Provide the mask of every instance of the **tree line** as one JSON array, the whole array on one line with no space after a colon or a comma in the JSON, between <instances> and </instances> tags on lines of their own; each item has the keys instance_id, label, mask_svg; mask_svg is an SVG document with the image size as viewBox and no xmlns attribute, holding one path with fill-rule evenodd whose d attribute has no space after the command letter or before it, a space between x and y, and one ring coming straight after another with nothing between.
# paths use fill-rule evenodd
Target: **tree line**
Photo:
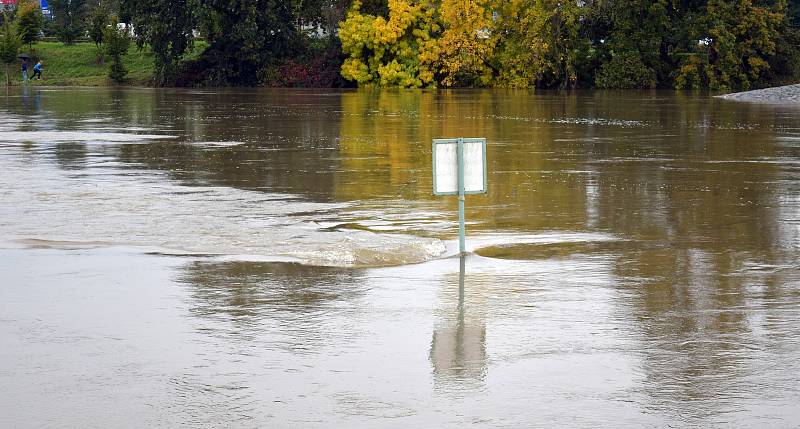
<instances>
[{"instance_id":1,"label":"tree line","mask_svg":"<svg viewBox=\"0 0 800 429\"><path fill-rule=\"evenodd\" d=\"M156 84L171 85L371 86L394 87L620 88L746 89L800 80L800 0L322 0L88 0L50 0L58 33L66 40L93 27L98 8L105 8L121 22L131 25L136 42L154 52ZM198 37L207 40L208 46L199 58L186 59Z\"/></svg>"},{"instance_id":2,"label":"tree line","mask_svg":"<svg viewBox=\"0 0 800 429\"><path fill-rule=\"evenodd\" d=\"M576 87L627 88L671 87L679 88L744 89L797 78L800 62L798 54L798 2L774 1L733 0L593 0L576 1L550 0L443 0L437 1L389 0L388 14L378 15L363 11L358 1L354 1L339 30L343 50L347 56L342 67L345 78L364 84L415 87L435 86L458 87L572 88Z\"/></svg>"}]
</instances>

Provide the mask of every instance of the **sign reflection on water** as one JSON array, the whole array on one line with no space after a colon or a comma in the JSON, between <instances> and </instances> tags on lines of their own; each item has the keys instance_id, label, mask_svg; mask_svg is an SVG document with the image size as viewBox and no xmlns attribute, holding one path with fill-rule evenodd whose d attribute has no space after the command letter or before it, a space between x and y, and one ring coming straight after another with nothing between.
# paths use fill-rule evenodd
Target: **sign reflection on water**
<instances>
[{"instance_id":1,"label":"sign reflection on water","mask_svg":"<svg viewBox=\"0 0 800 429\"><path fill-rule=\"evenodd\" d=\"M445 381L454 380L458 382L451 385L461 389L465 388L465 383L472 380L479 381L483 380L486 372L486 329L485 322L482 318L476 321L474 317L467 320L465 298L465 261L466 255L461 254L460 259L460 266L458 280L458 296L457 313L454 321L445 316L442 326L434 330L431 344L430 359L433 367L435 386L451 386Z\"/></svg>"}]
</instances>

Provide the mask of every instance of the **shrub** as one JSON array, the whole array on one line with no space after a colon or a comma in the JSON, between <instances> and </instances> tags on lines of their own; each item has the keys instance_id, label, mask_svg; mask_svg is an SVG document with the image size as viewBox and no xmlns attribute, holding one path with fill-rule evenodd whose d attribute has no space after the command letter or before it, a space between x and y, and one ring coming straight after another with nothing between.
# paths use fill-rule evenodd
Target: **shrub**
<instances>
[{"instance_id":1,"label":"shrub","mask_svg":"<svg viewBox=\"0 0 800 429\"><path fill-rule=\"evenodd\" d=\"M259 85L274 87L348 87L348 82L343 79L340 73L342 61L342 55L338 45L334 45L324 50L310 53L306 56L295 59L288 59L266 67L259 71Z\"/></svg>"},{"instance_id":2,"label":"shrub","mask_svg":"<svg viewBox=\"0 0 800 429\"><path fill-rule=\"evenodd\" d=\"M613 56L611 60L603 64L596 75L595 79L595 83L598 88L609 89L620 89L651 88L655 86L656 81L654 71L646 66L642 61L637 52L630 51L617 54Z\"/></svg>"},{"instance_id":3,"label":"shrub","mask_svg":"<svg viewBox=\"0 0 800 429\"><path fill-rule=\"evenodd\" d=\"M112 19L110 24L104 29L103 34L104 45L106 54L111 58L112 62L109 72L109 77L116 82L120 83L124 82L127 72L122 62L122 58L127 52L130 46L131 38L127 31L127 27L123 28L119 28L116 19Z\"/></svg>"}]
</instances>

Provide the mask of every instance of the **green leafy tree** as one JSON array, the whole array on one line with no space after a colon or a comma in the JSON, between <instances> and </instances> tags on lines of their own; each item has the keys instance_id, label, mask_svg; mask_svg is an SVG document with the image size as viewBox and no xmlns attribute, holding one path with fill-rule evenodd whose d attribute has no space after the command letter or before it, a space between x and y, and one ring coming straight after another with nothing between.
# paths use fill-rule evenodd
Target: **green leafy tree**
<instances>
[{"instance_id":1,"label":"green leafy tree","mask_svg":"<svg viewBox=\"0 0 800 429\"><path fill-rule=\"evenodd\" d=\"M575 2L552 0L522 0L510 2L498 1L496 7L497 21L494 36L498 38L495 60L495 67L499 72L496 85L507 87L519 87L550 86L573 87L577 79L576 67L578 47L582 42L579 29L582 6Z\"/></svg>"},{"instance_id":2,"label":"green leafy tree","mask_svg":"<svg viewBox=\"0 0 800 429\"><path fill-rule=\"evenodd\" d=\"M789 19L795 27L800 26L800 0L788 0L784 2L787 4L787 11Z\"/></svg>"},{"instance_id":3,"label":"green leafy tree","mask_svg":"<svg viewBox=\"0 0 800 429\"><path fill-rule=\"evenodd\" d=\"M120 28L116 19L112 19L110 24L103 29L103 36L105 53L111 58L111 64L109 72L109 77L116 82L123 83L128 72L124 66L123 62L123 58L128 52L131 42L131 38L127 31L127 27Z\"/></svg>"},{"instance_id":4,"label":"green leafy tree","mask_svg":"<svg viewBox=\"0 0 800 429\"><path fill-rule=\"evenodd\" d=\"M178 67L183 57L193 46L193 30L199 23L196 19L199 9L204 6L194 0L123 0L121 6L135 29L137 44L142 48L146 43L154 52L155 80L156 84L167 84L173 82L178 72Z\"/></svg>"},{"instance_id":5,"label":"green leafy tree","mask_svg":"<svg viewBox=\"0 0 800 429\"><path fill-rule=\"evenodd\" d=\"M188 68L198 72L198 79L207 84L222 85L253 85L258 83L265 68L303 55L319 37L311 35L320 28L327 28L330 35L335 33L333 20L338 20L336 9L342 9L344 0L147 0L137 1L125 0L121 3L136 30L138 45L149 45L155 54L156 78L159 83L172 83L180 72L185 55L192 47L195 30L203 35L210 44L201 57ZM331 12L328 17L319 16L323 11Z\"/></svg>"},{"instance_id":6,"label":"green leafy tree","mask_svg":"<svg viewBox=\"0 0 800 429\"><path fill-rule=\"evenodd\" d=\"M708 6L708 14L713 23L709 31L712 41L710 47L718 52L717 60L709 62L707 73L710 87L728 88L735 87L747 89L755 84L759 84L770 68L770 58L776 54L776 41L779 35L781 21L785 18L785 3L779 2L772 6L761 6L750 0L727 1L710 0Z\"/></svg>"},{"instance_id":7,"label":"green leafy tree","mask_svg":"<svg viewBox=\"0 0 800 429\"><path fill-rule=\"evenodd\" d=\"M796 54L797 47L778 46L783 41L792 40L793 36L785 2L779 1L761 3L750 0L709 0L702 11L702 20L699 24L699 40L690 40L693 44L688 47L688 53L682 57L676 72L675 86L679 88L746 89L767 84L773 65L778 65L786 58ZM778 56L778 52L784 52L783 56Z\"/></svg>"},{"instance_id":8,"label":"green leafy tree","mask_svg":"<svg viewBox=\"0 0 800 429\"><path fill-rule=\"evenodd\" d=\"M615 88L620 89L629 89L655 87L656 83L655 73L643 63L641 57L638 52L631 51L615 54L612 59L601 66L596 76L596 87L603 89Z\"/></svg>"},{"instance_id":9,"label":"green leafy tree","mask_svg":"<svg viewBox=\"0 0 800 429\"><path fill-rule=\"evenodd\" d=\"M209 42L209 47L203 56L208 68L205 78L206 82L221 85L257 85L259 71L266 65L281 59L299 55L302 51L302 38L300 25L303 9L302 2L295 0L253 0L246 2L235 0L223 0L215 2L205 2L198 12L202 20L215 23L204 32Z\"/></svg>"},{"instance_id":10,"label":"green leafy tree","mask_svg":"<svg viewBox=\"0 0 800 429\"><path fill-rule=\"evenodd\" d=\"M118 0L116 6L111 9L117 11L118 18L121 23L127 24L131 24L133 20L134 15L137 10L136 5L138 0Z\"/></svg>"},{"instance_id":11,"label":"green leafy tree","mask_svg":"<svg viewBox=\"0 0 800 429\"><path fill-rule=\"evenodd\" d=\"M86 13L85 0L49 0L50 7L55 18L53 24L60 40L66 44L71 44L84 34L85 17Z\"/></svg>"},{"instance_id":12,"label":"green leafy tree","mask_svg":"<svg viewBox=\"0 0 800 429\"><path fill-rule=\"evenodd\" d=\"M14 28L13 29L12 21L9 15L4 15L2 25L0 28L0 59L4 66L7 86L11 85L10 73L9 69L10 65L16 62L19 49L22 44L21 40Z\"/></svg>"},{"instance_id":13,"label":"green leafy tree","mask_svg":"<svg viewBox=\"0 0 800 429\"><path fill-rule=\"evenodd\" d=\"M109 5L105 0L101 0L93 9L89 17L88 26L88 31L90 39L94 42L97 53L97 62L102 65L105 58L105 50L103 46L104 36L105 29L110 25L110 9Z\"/></svg>"},{"instance_id":14,"label":"green leafy tree","mask_svg":"<svg viewBox=\"0 0 800 429\"><path fill-rule=\"evenodd\" d=\"M171 83L176 78L183 58L193 45L194 30L198 30L208 39L209 45L201 58L203 79L206 83L222 85L227 84L257 84L260 70L266 65L281 59L290 58L302 52L303 40L301 28L303 21L303 12L308 10L300 0L253 0L249 1L231 0L147 0L135 1L127 0L122 4L131 16L139 46L148 44L155 54L156 80L160 83Z\"/></svg>"},{"instance_id":15,"label":"green leafy tree","mask_svg":"<svg viewBox=\"0 0 800 429\"><path fill-rule=\"evenodd\" d=\"M95 43L96 47L100 48L104 40L104 31L110 22L110 9L108 3L104 1L100 1L93 9L89 17L88 26L88 31L90 39Z\"/></svg>"},{"instance_id":16,"label":"green leafy tree","mask_svg":"<svg viewBox=\"0 0 800 429\"><path fill-rule=\"evenodd\" d=\"M669 0L613 0L608 2L599 2L594 6L593 17L604 22L597 26L605 28L594 36L602 43L597 47L605 53L605 60L597 71L596 83L604 88L642 88L670 82L673 61L668 55L675 42L670 40L674 31L673 25L677 16L673 4L682 3Z\"/></svg>"},{"instance_id":17,"label":"green leafy tree","mask_svg":"<svg viewBox=\"0 0 800 429\"><path fill-rule=\"evenodd\" d=\"M580 29L580 22L585 11L584 7L576 1L557 1L549 0L541 2L549 13L549 18L546 29L549 40L549 47L548 54L551 64L540 82L547 86L566 88L574 88L577 81L577 64L587 41L583 39Z\"/></svg>"},{"instance_id":18,"label":"green leafy tree","mask_svg":"<svg viewBox=\"0 0 800 429\"><path fill-rule=\"evenodd\" d=\"M17 30L20 38L23 44L28 44L31 49L32 43L38 40L44 26L44 23L41 11L40 6L32 1L20 2L17 13Z\"/></svg>"},{"instance_id":19,"label":"green leafy tree","mask_svg":"<svg viewBox=\"0 0 800 429\"><path fill-rule=\"evenodd\" d=\"M796 23L790 15L781 27L780 35L776 43L776 52L770 62L770 79L780 84L800 82L800 20Z\"/></svg>"}]
</instances>

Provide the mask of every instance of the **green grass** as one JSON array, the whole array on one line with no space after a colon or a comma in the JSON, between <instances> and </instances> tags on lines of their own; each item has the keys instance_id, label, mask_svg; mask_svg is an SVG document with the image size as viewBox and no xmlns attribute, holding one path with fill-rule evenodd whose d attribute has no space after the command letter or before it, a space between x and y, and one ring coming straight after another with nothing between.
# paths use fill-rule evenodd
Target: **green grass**
<instances>
[{"instance_id":1,"label":"green grass","mask_svg":"<svg viewBox=\"0 0 800 429\"><path fill-rule=\"evenodd\" d=\"M59 42L39 42L33 44L32 49L26 45L20 50L34 58L29 64L29 77L33 74L32 68L37 58L43 63L42 80L31 81L31 85L66 86L112 86L119 85L108 77L110 61L107 57L103 65L98 60L98 50L92 42L79 42L72 45L65 45ZM123 61L128 71L127 79L124 85L139 86L147 86L153 84L153 55L147 47L140 49L133 43ZM12 85L21 85L21 68L19 63L13 65ZM199 56L208 44L199 40L195 45L195 50L188 56L193 57Z\"/></svg>"}]
</instances>

